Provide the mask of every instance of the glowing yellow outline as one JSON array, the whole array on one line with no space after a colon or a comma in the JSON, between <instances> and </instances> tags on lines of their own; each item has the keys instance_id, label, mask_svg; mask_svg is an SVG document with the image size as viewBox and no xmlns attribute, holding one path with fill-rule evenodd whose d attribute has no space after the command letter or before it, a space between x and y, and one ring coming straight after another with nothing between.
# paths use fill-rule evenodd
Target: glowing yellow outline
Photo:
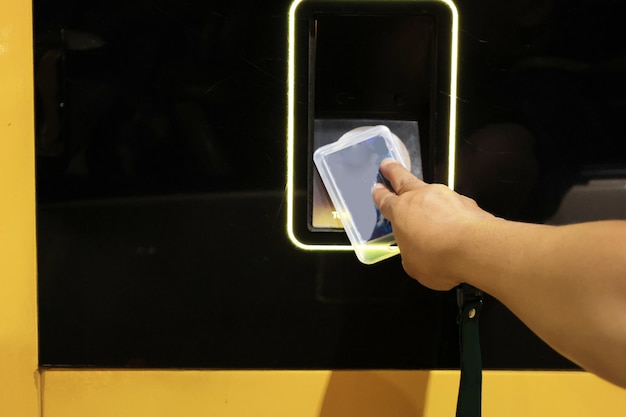
<instances>
[{"instance_id":1,"label":"glowing yellow outline","mask_svg":"<svg viewBox=\"0 0 626 417\"><path fill-rule=\"evenodd\" d=\"M294 95L295 83L295 16L297 7L306 0L296 0L290 5L289 16L288 55L288 104L287 127L287 178L286 183L287 205L287 234L294 245L302 250L321 251L349 251L354 249L348 245L311 245L300 242L295 235L293 228L294 192L294 166L295 162L294 149L295 139L294 135L295 119L295 99ZM456 107L458 60L458 12L456 6L452 0L436 0L444 3L450 8L452 16L451 68L450 91L449 155L448 184L450 189L454 189L456 150ZM389 251L388 245L383 247L371 246L368 249ZM422 0L412 0L417 2Z\"/></svg>"}]
</instances>

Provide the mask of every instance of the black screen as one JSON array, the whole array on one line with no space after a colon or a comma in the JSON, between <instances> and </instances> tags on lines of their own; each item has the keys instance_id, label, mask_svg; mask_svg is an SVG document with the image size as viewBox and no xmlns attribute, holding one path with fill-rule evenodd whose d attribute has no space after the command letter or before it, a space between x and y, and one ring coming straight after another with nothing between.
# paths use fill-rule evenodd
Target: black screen
<instances>
[{"instance_id":1,"label":"black screen","mask_svg":"<svg viewBox=\"0 0 626 417\"><path fill-rule=\"evenodd\" d=\"M311 23L310 83L313 87L313 115L314 121L312 150L337 139L351 128L377 124L387 125L407 147L418 176L422 176L422 162L420 144L428 146L431 121L435 108L433 90L433 72L434 17L422 15L350 15L320 13L314 16ZM312 167L312 180L310 184L309 227L311 231L324 231L341 228L341 224L316 172Z\"/></svg>"},{"instance_id":2,"label":"black screen","mask_svg":"<svg viewBox=\"0 0 626 417\"><path fill-rule=\"evenodd\" d=\"M386 118L394 120L418 120L425 124L430 118L432 61L432 50L434 27L434 18L430 16L392 15L323 15L315 17L313 24L314 48L314 64L315 118Z\"/></svg>"}]
</instances>

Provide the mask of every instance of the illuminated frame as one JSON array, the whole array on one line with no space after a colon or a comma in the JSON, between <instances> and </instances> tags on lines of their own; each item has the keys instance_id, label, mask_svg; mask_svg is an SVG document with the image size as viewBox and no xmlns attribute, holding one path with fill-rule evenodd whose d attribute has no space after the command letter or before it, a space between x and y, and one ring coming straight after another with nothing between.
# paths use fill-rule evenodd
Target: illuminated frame
<instances>
[{"instance_id":1,"label":"illuminated frame","mask_svg":"<svg viewBox=\"0 0 626 417\"><path fill-rule=\"evenodd\" d=\"M298 6L306 0L295 0L291 5L289 13L288 64L288 103L287 126L287 174L286 185L287 207L287 234L292 243L300 249L312 251L350 251L354 249L349 245L306 244L297 239L294 229L294 209L295 145L295 50L296 46L295 35L295 17ZM448 176L447 183L450 189L454 189L455 173L456 141L456 108L458 65L458 34L459 28L457 7L452 0L435 0L447 5L450 10L452 19L451 31L450 80L449 132L448 145ZM389 246L385 245L379 248L370 246L370 250L389 251ZM365 3L373 0L361 0ZM411 0L417 2L425 0ZM391 1L401 1L399 0L387 0Z\"/></svg>"}]
</instances>

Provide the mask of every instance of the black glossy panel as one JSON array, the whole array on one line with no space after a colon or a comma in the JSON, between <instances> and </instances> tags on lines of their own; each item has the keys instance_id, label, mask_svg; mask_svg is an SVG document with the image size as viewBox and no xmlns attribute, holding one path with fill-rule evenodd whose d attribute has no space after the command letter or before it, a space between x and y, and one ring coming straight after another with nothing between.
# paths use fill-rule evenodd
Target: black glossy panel
<instances>
[{"instance_id":1,"label":"black glossy panel","mask_svg":"<svg viewBox=\"0 0 626 417\"><path fill-rule=\"evenodd\" d=\"M283 195L276 192L144 199L54 205L39 210L39 239L41 364L54 365L243 368L290 368L361 367L392 368L437 366L441 323L439 297L422 288L404 274L397 259L370 268L360 264L352 253L315 255L294 250L285 235L281 207Z\"/></svg>"},{"instance_id":2,"label":"black glossy panel","mask_svg":"<svg viewBox=\"0 0 626 417\"><path fill-rule=\"evenodd\" d=\"M295 249L286 239L284 222L287 1L70 1L34 1L35 40L40 328L40 362L45 365L247 368L417 368L450 367L458 365L455 294L438 294L424 289L403 274L399 257L372 267L361 266L351 254L310 254ZM458 0L461 19L459 99L459 189L501 216L542 222L551 217L569 186L594 176L623 177L626 165L626 118L626 45L623 41L624 2L608 0L484 1ZM499 368L565 368L573 366L544 345L496 301L488 298L481 318L484 366Z\"/></svg>"}]
</instances>

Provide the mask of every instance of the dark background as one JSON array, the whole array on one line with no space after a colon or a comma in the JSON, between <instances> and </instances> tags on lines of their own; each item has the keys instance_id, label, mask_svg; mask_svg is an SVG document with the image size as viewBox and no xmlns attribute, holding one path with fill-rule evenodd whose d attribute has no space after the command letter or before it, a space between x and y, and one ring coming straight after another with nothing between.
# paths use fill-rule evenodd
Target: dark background
<instances>
[{"instance_id":1,"label":"dark background","mask_svg":"<svg viewBox=\"0 0 626 417\"><path fill-rule=\"evenodd\" d=\"M45 366L238 368L446 368L458 366L455 293L438 293L425 289L404 274L398 257L370 267L359 265L353 254L311 254L294 249L286 238L284 209L286 112L287 1L202 1L198 0L106 1L34 0L38 227L40 363ZM591 178L626 177L625 113L626 109L626 34L621 23L626 8L622 1L542 0L458 0L461 19L459 101L459 191L476 198L484 208L511 219L544 222L555 213L566 190ZM481 323L484 365L489 368L569 368L574 367L535 337L497 301L487 297Z\"/></svg>"}]
</instances>

